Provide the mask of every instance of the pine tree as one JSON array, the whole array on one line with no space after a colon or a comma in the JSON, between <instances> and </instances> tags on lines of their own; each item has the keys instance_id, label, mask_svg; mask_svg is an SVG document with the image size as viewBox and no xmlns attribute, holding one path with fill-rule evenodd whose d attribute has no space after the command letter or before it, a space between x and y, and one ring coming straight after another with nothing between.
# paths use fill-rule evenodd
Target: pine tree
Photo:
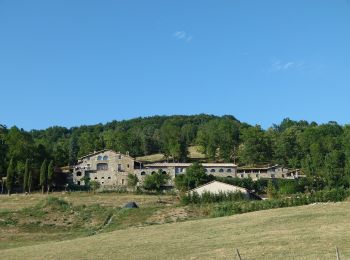
<instances>
[{"instance_id":1,"label":"pine tree","mask_svg":"<svg viewBox=\"0 0 350 260\"><path fill-rule=\"evenodd\" d=\"M28 185L29 169L29 161L27 158L25 165L24 173L23 184L23 191L26 192L28 191Z\"/></svg>"},{"instance_id":2,"label":"pine tree","mask_svg":"<svg viewBox=\"0 0 350 260\"><path fill-rule=\"evenodd\" d=\"M6 183L6 187L8 191L8 195L10 195L14 185L15 169L13 161L13 159L11 159L7 170Z\"/></svg>"},{"instance_id":3,"label":"pine tree","mask_svg":"<svg viewBox=\"0 0 350 260\"><path fill-rule=\"evenodd\" d=\"M28 178L27 186L28 190L28 194L29 193L31 192L32 182L32 171L29 171Z\"/></svg>"},{"instance_id":4,"label":"pine tree","mask_svg":"<svg viewBox=\"0 0 350 260\"><path fill-rule=\"evenodd\" d=\"M47 183L47 191L49 194L50 187L52 184L54 172L54 165L52 160L51 160L48 167Z\"/></svg>"},{"instance_id":5,"label":"pine tree","mask_svg":"<svg viewBox=\"0 0 350 260\"><path fill-rule=\"evenodd\" d=\"M47 164L46 159L45 159L42 164L41 166L40 173L40 183L39 183L42 189L42 193L44 193L45 186L47 185Z\"/></svg>"}]
</instances>

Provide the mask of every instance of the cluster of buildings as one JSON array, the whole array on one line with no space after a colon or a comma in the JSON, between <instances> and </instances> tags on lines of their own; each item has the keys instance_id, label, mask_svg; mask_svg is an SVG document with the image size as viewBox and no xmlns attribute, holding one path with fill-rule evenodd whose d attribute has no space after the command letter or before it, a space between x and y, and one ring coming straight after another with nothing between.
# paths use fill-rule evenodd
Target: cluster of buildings
<instances>
[{"instance_id":1,"label":"cluster of buildings","mask_svg":"<svg viewBox=\"0 0 350 260\"><path fill-rule=\"evenodd\" d=\"M145 164L136 160L131 156L110 150L102 150L87 155L80 158L75 166L72 167L71 176L71 182L76 185L84 185L87 178L98 182L103 186L127 186L128 174L136 174L141 184L147 175L158 173L159 171L170 176L169 186L173 186L173 181L177 175L185 174L187 168L191 166L191 163L155 163ZM201 163L207 174L220 177L245 178L251 178L257 180L262 178L271 179L295 179L302 177L299 170L291 170L277 165L265 167L239 167L235 164L231 163Z\"/></svg>"}]
</instances>

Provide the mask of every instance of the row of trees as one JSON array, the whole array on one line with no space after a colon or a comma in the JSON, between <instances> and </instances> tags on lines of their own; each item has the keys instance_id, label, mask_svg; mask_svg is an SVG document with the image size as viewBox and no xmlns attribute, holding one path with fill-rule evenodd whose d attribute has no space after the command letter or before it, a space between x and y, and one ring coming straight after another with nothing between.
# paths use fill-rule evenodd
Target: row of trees
<instances>
[{"instance_id":1,"label":"row of trees","mask_svg":"<svg viewBox=\"0 0 350 260\"><path fill-rule=\"evenodd\" d=\"M39 180L40 168L43 160L54 161L55 166L64 166L70 164L74 164L78 157L94 151L107 148L123 152L129 151L132 156L147 155L162 152L169 160L180 161L189 161L188 154L188 146L198 145L209 161L230 161L240 164L248 165L257 164L279 164L293 168L301 168L308 176L324 179L329 187L349 185L350 167L350 125L341 126L334 122L319 125L313 122L286 120L265 130L258 126L253 126L240 122L232 116L193 115L195 116L157 116L146 118L142 118L96 125L76 127L68 129L63 127L52 127L45 130L39 130L25 131L16 127L8 128L0 124L0 176L4 177L12 158L16 163L16 171L20 176L24 176L26 160L30 160L33 170L33 181Z\"/></svg>"},{"instance_id":2,"label":"row of trees","mask_svg":"<svg viewBox=\"0 0 350 260\"><path fill-rule=\"evenodd\" d=\"M5 180L6 188L9 195L10 195L16 185L18 188L22 182L22 191L25 193L30 193L33 186L33 170L31 167L29 159L27 159L25 163L23 175L18 172L15 164L14 159L11 159L7 169L7 172ZM55 170L54 167L54 163L52 159L48 165L45 159L42 164L40 169L40 173L39 184L43 194L46 188L48 194L51 188L53 184ZM3 188L2 191L3 193Z\"/></svg>"}]
</instances>

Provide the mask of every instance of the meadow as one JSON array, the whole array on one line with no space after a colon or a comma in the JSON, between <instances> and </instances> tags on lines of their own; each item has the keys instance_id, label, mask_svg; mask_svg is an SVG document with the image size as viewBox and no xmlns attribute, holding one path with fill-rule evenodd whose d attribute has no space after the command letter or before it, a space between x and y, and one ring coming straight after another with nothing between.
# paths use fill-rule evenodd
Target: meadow
<instances>
[{"instance_id":1,"label":"meadow","mask_svg":"<svg viewBox=\"0 0 350 260\"><path fill-rule=\"evenodd\" d=\"M239 249L243 259L335 259L335 245L339 248L342 259L350 259L350 202L340 202L336 203L318 203L305 206L258 211L226 217L197 219L170 223L126 226L120 229L113 227L118 221L117 217L110 230L92 233L83 237L70 237L65 235L62 239L34 242L25 246L19 246L3 248L0 253L4 259L17 259L25 255L29 259L96 259L103 258L126 259L224 259L228 258L235 259L235 248ZM181 208L170 204L175 198L163 197L169 200L168 206L159 206L159 198L155 197L144 198L144 209L153 209L159 212L167 208L181 210ZM129 221L142 212L142 207L138 209L132 209L122 212L118 209L115 214L126 214L126 218ZM110 205L119 205L124 199L129 200L128 195L122 195L115 204L110 197ZM76 206L69 206L62 202L62 211L72 212ZM80 201L79 196L74 194L70 201ZM24 211L27 204L17 208L17 212ZM56 207L61 204L55 198L52 206ZM99 215L91 215L98 223ZM87 209L94 204L84 205ZM49 208L47 204L44 208L49 212ZM102 197L112 195L98 194ZM151 215L143 219L150 219ZM105 220L101 218L102 225ZM7 212L3 208L2 213ZM80 215L85 211L79 211ZM3 244L3 236L0 243ZM2 235L5 230L1 230Z\"/></svg>"}]
</instances>

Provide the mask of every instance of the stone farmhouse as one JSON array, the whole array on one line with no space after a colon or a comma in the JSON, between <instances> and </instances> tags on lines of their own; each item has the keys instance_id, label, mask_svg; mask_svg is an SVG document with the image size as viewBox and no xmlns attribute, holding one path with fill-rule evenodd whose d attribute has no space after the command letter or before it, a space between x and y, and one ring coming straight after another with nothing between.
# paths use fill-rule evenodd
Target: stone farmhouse
<instances>
[{"instance_id":1,"label":"stone farmhouse","mask_svg":"<svg viewBox=\"0 0 350 260\"><path fill-rule=\"evenodd\" d=\"M122 154L111 150L102 150L87 155L80 158L75 166L73 166L72 176L72 182L77 185L85 185L85 179L90 177L90 180L98 181L102 186L123 186L127 184L127 175L130 173L134 173L135 168L139 168L140 167L139 163L135 161L135 159L130 156L126 154Z\"/></svg>"},{"instance_id":2,"label":"stone farmhouse","mask_svg":"<svg viewBox=\"0 0 350 260\"><path fill-rule=\"evenodd\" d=\"M138 178L141 185L146 175L154 174L160 171L164 174L167 174L171 177L168 185L173 187L173 181L176 176L185 173L187 168L191 166L191 163L158 163L144 164L137 161L131 156L110 150L100 150L79 158L77 164L71 168L71 182L76 185L85 185L85 181L88 177L91 180L97 181L103 186L127 186L128 174L135 174ZM202 163L207 174L223 177L231 177L246 178L250 177L254 180L262 178L282 178L293 179L301 177L296 170L292 171L282 167L276 166L257 168L239 167L235 164L231 163Z\"/></svg>"}]
</instances>

